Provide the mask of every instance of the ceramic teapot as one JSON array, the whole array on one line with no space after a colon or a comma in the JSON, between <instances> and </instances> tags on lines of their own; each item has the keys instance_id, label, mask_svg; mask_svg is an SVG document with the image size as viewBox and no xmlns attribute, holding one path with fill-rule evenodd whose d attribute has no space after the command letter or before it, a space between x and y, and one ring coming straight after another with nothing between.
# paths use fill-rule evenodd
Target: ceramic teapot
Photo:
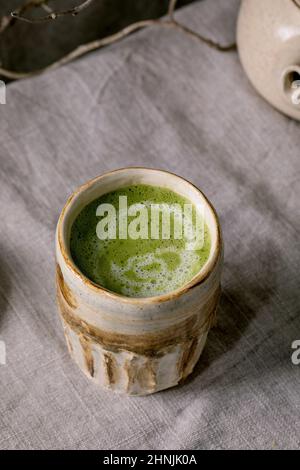
<instances>
[{"instance_id":1,"label":"ceramic teapot","mask_svg":"<svg viewBox=\"0 0 300 470\"><path fill-rule=\"evenodd\" d=\"M300 120L300 0L242 0L238 21L237 39L240 58L242 64L251 82L260 94L277 109L291 117Z\"/></svg>"}]
</instances>

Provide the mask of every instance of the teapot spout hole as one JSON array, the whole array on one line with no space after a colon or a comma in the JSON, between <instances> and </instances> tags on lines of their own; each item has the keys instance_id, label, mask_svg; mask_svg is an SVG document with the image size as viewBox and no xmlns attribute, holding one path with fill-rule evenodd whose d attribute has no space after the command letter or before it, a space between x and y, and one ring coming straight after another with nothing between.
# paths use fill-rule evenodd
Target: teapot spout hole
<instances>
[{"instance_id":1,"label":"teapot spout hole","mask_svg":"<svg viewBox=\"0 0 300 470\"><path fill-rule=\"evenodd\" d=\"M292 106L296 107L300 109L300 66L292 66L285 71L283 75L283 82L284 92L286 97Z\"/></svg>"}]
</instances>

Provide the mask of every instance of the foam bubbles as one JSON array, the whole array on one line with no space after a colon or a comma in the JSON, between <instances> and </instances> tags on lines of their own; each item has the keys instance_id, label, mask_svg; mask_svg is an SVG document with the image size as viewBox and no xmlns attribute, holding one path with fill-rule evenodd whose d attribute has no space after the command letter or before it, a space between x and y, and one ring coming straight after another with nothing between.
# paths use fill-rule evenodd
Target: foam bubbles
<instances>
[{"instance_id":1,"label":"foam bubbles","mask_svg":"<svg viewBox=\"0 0 300 470\"><path fill-rule=\"evenodd\" d=\"M120 189L104 195L88 204L77 217L71 229L70 249L74 261L81 271L94 282L111 291L131 297L148 297L160 295L173 291L186 284L197 274L208 258L210 250L210 238L208 229L205 225L205 242L203 246L196 246L193 237L193 227L195 223L195 207L189 212L183 211L184 206L191 203L185 198L166 188L155 187L146 185L135 185ZM141 236L137 239L132 237L112 239L100 240L97 236L96 228L100 218L96 215L100 204L106 203L113 204L118 214L119 198L127 195L128 207L132 206L132 213L128 220L128 234L131 221L140 216L135 213L146 208L148 216L143 224L143 231L148 228L148 239ZM155 217L149 217L154 204ZM178 224L185 220L185 230ZM161 227L164 220L166 221L166 231ZM152 237L152 227L158 235ZM171 238L164 235L170 230ZM116 228L119 235L119 221Z\"/></svg>"},{"instance_id":2,"label":"foam bubbles","mask_svg":"<svg viewBox=\"0 0 300 470\"><path fill-rule=\"evenodd\" d=\"M197 263L199 258L195 252L187 251L183 250L180 252L174 248L170 247L167 249L156 249L155 252L142 255L133 256L129 258L125 266L120 266L113 262L111 264L111 275L116 281L123 279L124 283L121 289L121 294L133 297L143 297L159 295L167 291L176 290L179 286L183 285L192 277L193 267ZM167 254L171 254L179 258L179 265L173 270L163 256Z\"/></svg>"}]
</instances>

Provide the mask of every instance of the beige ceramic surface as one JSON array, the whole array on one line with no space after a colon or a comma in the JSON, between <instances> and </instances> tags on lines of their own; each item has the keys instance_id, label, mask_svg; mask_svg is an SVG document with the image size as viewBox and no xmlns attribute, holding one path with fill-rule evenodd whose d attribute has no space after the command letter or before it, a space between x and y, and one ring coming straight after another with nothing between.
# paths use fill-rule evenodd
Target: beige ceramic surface
<instances>
[{"instance_id":1,"label":"beige ceramic surface","mask_svg":"<svg viewBox=\"0 0 300 470\"><path fill-rule=\"evenodd\" d=\"M242 64L251 82L261 95L280 111L300 121L300 2L296 0L243 0L239 14L237 36L239 53Z\"/></svg>"},{"instance_id":2,"label":"beige ceramic surface","mask_svg":"<svg viewBox=\"0 0 300 470\"><path fill-rule=\"evenodd\" d=\"M80 188L71 196L62 212L58 223L56 237L57 275L57 298L65 334L70 353L79 366L95 383L115 391L127 393L131 395L146 395L176 385L191 373L204 347L209 329L213 322L220 294L220 279L222 260L222 244L219 226L214 210L200 191L182 178L163 171L137 168L129 168L111 172L95 179ZM143 183L167 187L176 191L189 199L198 206L204 203L205 211L205 218L211 234L211 252L207 262L197 276L188 284L172 293L157 297L147 298L129 298L108 291L93 283L83 276L73 263L69 251L69 237L72 224L77 215L86 204L105 193L135 183L139 184Z\"/></svg>"}]
</instances>

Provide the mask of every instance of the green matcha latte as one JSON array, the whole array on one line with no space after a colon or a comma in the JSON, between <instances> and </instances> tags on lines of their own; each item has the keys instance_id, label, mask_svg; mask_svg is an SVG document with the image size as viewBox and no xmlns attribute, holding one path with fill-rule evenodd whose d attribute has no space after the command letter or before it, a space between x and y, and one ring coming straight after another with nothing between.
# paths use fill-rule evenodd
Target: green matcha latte
<instances>
[{"instance_id":1,"label":"green matcha latte","mask_svg":"<svg viewBox=\"0 0 300 470\"><path fill-rule=\"evenodd\" d=\"M210 252L211 243L208 228L203 222L203 232L202 243L191 249L184 235L180 238L175 229L178 219L176 214L187 205L192 207L190 214L190 225L193 226L198 214L196 209L189 200L168 189L154 186L142 185L133 185L106 194L88 204L78 215L71 228L70 249L73 260L83 274L95 283L113 292L130 297L151 297L173 291L189 282L200 270L207 260ZM142 224L137 224L137 218L131 215L127 216L127 226L124 235L124 224L121 233L120 210L120 196L125 197L128 207L132 206L137 210L142 204L148 221L143 220L143 230L134 238L130 238L131 228L140 229ZM110 234L116 236L105 239L99 238L99 224L104 223L104 211L97 211L102 204L111 205L115 208L116 222ZM162 220L164 211L168 213L170 222L168 238L159 224ZM161 217L154 220L150 208L156 205L161 209ZM168 207L177 207L176 211L169 211ZM156 238L151 237L154 231Z\"/></svg>"}]
</instances>

